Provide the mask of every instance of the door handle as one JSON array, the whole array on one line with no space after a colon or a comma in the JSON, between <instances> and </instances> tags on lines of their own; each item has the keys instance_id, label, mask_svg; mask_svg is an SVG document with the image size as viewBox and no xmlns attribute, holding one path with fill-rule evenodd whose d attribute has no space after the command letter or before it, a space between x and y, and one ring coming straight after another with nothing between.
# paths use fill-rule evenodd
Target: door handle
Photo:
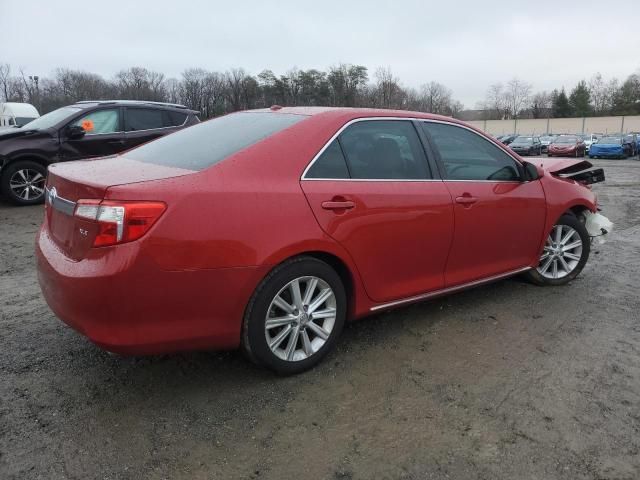
<instances>
[{"instance_id":1,"label":"door handle","mask_svg":"<svg viewBox=\"0 0 640 480\"><path fill-rule=\"evenodd\" d=\"M455 198L456 202L465 206L470 206L475 203L476 203L478 199L468 194L464 194L463 196L459 196Z\"/></svg>"},{"instance_id":2,"label":"door handle","mask_svg":"<svg viewBox=\"0 0 640 480\"><path fill-rule=\"evenodd\" d=\"M346 210L351 209L355 207L355 202L348 200L334 200L330 201L325 201L321 203L322 208L326 210Z\"/></svg>"},{"instance_id":3,"label":"door handle","mask_svg":"<svg viewBox=\"0 0 640 480\"><path fill-rule=\"evenodd\" d=\"M112 144L119 144L121 145L125 143L126 142L122 139L110 139L112 140L108 140L107 143Z\"/></svg>"}]
</instances>

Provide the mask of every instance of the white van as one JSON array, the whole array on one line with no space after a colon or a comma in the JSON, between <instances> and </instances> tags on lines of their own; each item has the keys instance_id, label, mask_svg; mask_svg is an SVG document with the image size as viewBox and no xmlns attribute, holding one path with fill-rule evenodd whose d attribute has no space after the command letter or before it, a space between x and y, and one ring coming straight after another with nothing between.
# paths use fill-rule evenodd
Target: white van
<instances>
[{"instance_id":1,"label":"white van","mask_svg":"<svg viewBox=\"0 0 640 480\"><path fill-rule=\"evenodd\" d=\"M32 104L22 103L7 102L5 103L0 103L0 129L13 127L16 126L22 126L40 116L36 108Z\"/></svg>"}]
</instances>

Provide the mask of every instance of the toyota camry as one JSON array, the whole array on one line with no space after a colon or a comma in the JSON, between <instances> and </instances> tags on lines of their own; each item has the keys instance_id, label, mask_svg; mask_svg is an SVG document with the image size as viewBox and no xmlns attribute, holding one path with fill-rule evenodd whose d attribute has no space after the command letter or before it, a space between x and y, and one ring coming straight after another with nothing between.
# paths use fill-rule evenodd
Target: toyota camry
<instances>
[{"instance_id":1,"label":"toyota camry","mask_svg":"<svg viewBox=\"0 0 640 480\"><path fill-rule=\"evenodd\" d=\"M596 198L588 184L604 180L604 174L582 159L535 159L527 163L498 141L455 119L416 112L337 108L274 108L239 112L201 123L113 157L50 165L46 187L45 219L36 241L39 280L45 299L59 318L107 351L135 355L199 349L242 349L253 361L286 375L312 367L334 347L346 321L519 274L540 285L563 285L578 276L589 257L591 238L605 234L612 226L597 211Z\"/></svg>"}]
</instances>

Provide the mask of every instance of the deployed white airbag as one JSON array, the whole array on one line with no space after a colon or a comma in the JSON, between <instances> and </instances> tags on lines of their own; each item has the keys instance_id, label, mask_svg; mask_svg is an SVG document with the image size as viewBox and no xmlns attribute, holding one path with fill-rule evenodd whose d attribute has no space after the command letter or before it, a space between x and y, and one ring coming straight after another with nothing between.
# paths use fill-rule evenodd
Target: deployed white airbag
<instances>
[{"instance_id":1,"label":"deployed white airbag","mask_svg":"<svg viewBox=\"0 0 640 480\"><path fill-rule=\"evenodd\" d=\"M589 211L584 212L585 222L585 226L589 235L595 241L599 243L605 243L604 236L611 232L614 225L608 218L598 213L593 213Z\"/></svg>"}]
</instances>

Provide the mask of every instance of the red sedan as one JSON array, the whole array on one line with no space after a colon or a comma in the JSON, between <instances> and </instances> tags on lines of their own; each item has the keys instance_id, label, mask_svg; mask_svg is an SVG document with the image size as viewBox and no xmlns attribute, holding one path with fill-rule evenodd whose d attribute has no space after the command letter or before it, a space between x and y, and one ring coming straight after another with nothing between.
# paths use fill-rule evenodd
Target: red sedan
<instances>
[{"instance_id":1,"label":"red sedan","mask_svg":"<svg viewBox=\"0 0 640 480\"><path fill-rule=\"evenodd\" d=\"M559 135L548 147L548 157L556 156L569 157L585 157L586 145L581 137L573 135Z\"/></svg>"},{"instance_id":2,"label":"red sedan","mask_svg":"<svg viewBox=\"0 0 640 480\"><path fill-rule=\"evenodd\" d=\"M578 160L524 162L510 150L479 131L451 118L412 112L384 110L274 107L224 116L180 131L115 157L51 165L46 186L46 216L36 244L39 280L45 299L58 317L106 350L127 354L150 354L180 350L243 348L254 361L282 373L295 373L313 366L334 346L346 320L523 273L540 285L561 285L575 278L589 257L590 240L583 216L596 211L596 200L584 177L574 180L561 173Z\"/></svg>"}]
</instances>

